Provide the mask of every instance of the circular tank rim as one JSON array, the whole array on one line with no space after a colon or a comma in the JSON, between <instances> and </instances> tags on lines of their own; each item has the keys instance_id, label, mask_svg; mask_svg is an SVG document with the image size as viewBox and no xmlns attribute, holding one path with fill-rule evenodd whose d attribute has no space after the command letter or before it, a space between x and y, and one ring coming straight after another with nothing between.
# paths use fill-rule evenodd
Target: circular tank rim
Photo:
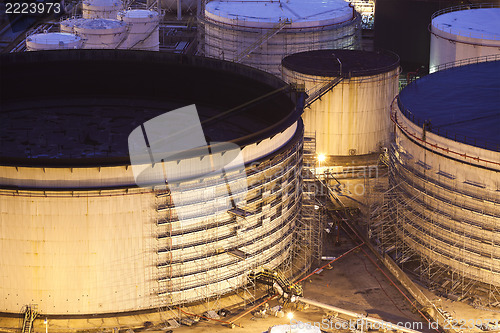
<instances>
[{"instance_id":1,"label":"circular tank rim","mask_svg":"<svg viewBox=\"0 0 500 333\"><path fill-rule=\"evenodd\" d=\"M209 2L205 8L205 18L213 23L251 29L273 29L281 20L286 19L289 23L283 30L295 29L320 28L327 26L337 25L352 21L359 15L348 2L340 1L334 1L339 5L345 5L334 9L344 11L341 15L318 19L310 18L312 16L324 15L324 12L306 17L294 18L290 16L297 16L297 9L293 10L287 4L285 8L290 13L282 17L280 16L263 18L247 19L245 16L241 17L232 13L220 13L220 10L212 8L215 2ZM272 4L278 3L282 5L281 3L272 0L259 2L268 2ZM235 3L242 3L246 1L235 1ZM241 9L242 14L247 12ZM327 13L333 10L328 10Z\"/></svg>"},{"instance_id":2,"label":"circular tank rim","mask_svg":"<svg viewBox=\"0 0 500 333\"><path fill-rule=\"evenodd\" d=\"M94 18L84 19L81 21L77 22L75 26L74 25L75 30L84 31L102 31L111 32L115 30L122 29L126 28L126 23L122 21L116 19Z\"/></svg>"},{"instance_id":3,"label":"circular tank rim","mask_svg":"<svg viewBox=\"0 0 500 333\"><path fill-rule=\"evenodd\" d=\"M135 20L142 19L140 20L156 18L159 16L157 12L153 10L135 9L132 9L128 10L122 10L118 12L117 17L121 20L127 19L128 20ZM133 16L131 14L138 14Z\"/></svg>"},{"instance_id":4,"label":"circular tank rim","mask_svg":"<svg viewBox=\"0 0 500 333\"><path fill-rule=\"evenodd\" d=\"M51 32L49 33L39 33L30 35L27 39L27 42L50 45L56 45L60 42L69 43L76 43L81 41L81 37L77 35L69 33L63 32Z\"/></svg>"},{"instance_id":5,"label":"circular tank rim","mask_svg":"<svg viewBox=\"0 0 500 333\"><path fill-rule=\"evenodd\" d=\"M500 60L476 63L445 69L429 74L407 85L399 94L395 100L400 111L411 123L421 128L425 126L427 131L448 140L460 142L467 145L492 151L500 151L500 138L495 130L495 121L500 124L500 118L494 113L500 103L500 95L495 93L497 78L495 71L500 73ZM474 90L474 94L466 89ZM496 150L488 147L497 147ZM474 108L472 112L471 108L472 104ZM467 80L462 79L467 76Z\"/></svg>"},{"instance_id":6,"label":"circular tank rim","mask_svg":"<svg viewBox=\"0 0 500 333\"><path fill-rule=\"evenodd\" d=\"M440 37L459 42L466 42L469 40L462 40L464 37L482 45L479 41L490 42L500 42L500 34L497 28L500 27L500 21L491 21L497 26L491 26L489 31L483 32L477 29L473 30L476 21L485 22L485 15L487 10L492 9L499 13L500 13L500 4L493 4L483 4L463 5L455 6L443 9L436 12L431 16L431 21L429 26L429 30L431 33L439 35ZM454 27L446 22L438 22L449 17L448 21L464 21L463 18L469 16L476 16L476 20L460 27ZM452 15L460 16L453 19ZM480 26L484 29L484 24ZM458 19L462 16L462 20Z\"/></svg>"},{"instance_id":7,"label":"circular tank rim","mask_svg":"<svg viewBox=\"0 0 500 333\"><path fill-rule=\"evenodd\" d=\"M311 75L323 77L333 77L344 76L355 77L371 76L388 72L398 68L400 64L400 59L397 54L387 50L368 51L356 50L334 49L325 49L323 50L315 50L296 53L286 56L281 62L282 67L292 71L307 75ZM342 73L340 73L340 66L339 59L342 64ZM314 57L314 61L310 60Z\"/></svg>"},{"instance_id":8,"label":"circular tank rim","mask_svg":"<svg viewBox=\"0 0 500 333\"><path fill-rule=\"evenodd\" d=\"M82 4L87 6L104 7L114 7L119 6L122 4L121 1L117 0L84 0L82 3Z\"/></svg>"},{"instance_id":9,"label":"circular tank rim","mask_svg":"<svg viewBox=\"0 0 500 333\"><path fill-rule=\"evenodd\" d=\"M254 106L255 108L274 107L280 120L269 124L254 126L245 130L248 134L228 139L228 141L241 146L257 143L286 129L298 120L301 114L301 101L297 105L290 90L290 86L280 79L266 72L240 64L208 58L156 52L152 51L116 50L60 50L4 54L0 55L0 71L5 74L1 77L3 87L19 74L20 69L31 70L30 66L38 66L43 62L45 70L53 70L57 67L65 66L82 61L94 62L101 61L111 63L117 63L115 71L123 71L122 64L126 62L135 64L140 67L144 64L174 68L178 66L193 70L196 69L197 78L212 79L214 70L220 73L222 79L233 77L253 83L254 87L275 93ZM11 166L74 167L130 165L130 159L128 155L101 157L69 158L37 158L0 156L0 165ZM0 90L0 100L6 103L9 98L14 101L19 101L22 96L21 92L13 85L9 85L13 91ZM206 93L212 98L217 91L218 85L210 85L205 88L213 94ZM35 86L41 84L37 80L33 80L29 83ZM71 70L61 75L71 76ZM88 80L81 79L82 84L88 84ZM233 85L235 93L241 88ZM191 100L188 104L195 104L199 101ZM223 111L228 107L219 104ZM18 91L18 96L13 97L14 91ZM127 92L122 92L123 95L128 96ZM237 105L243 104L246 100ZM252 106L246 109L251 110Z\"/></svg>"}]
</instances>

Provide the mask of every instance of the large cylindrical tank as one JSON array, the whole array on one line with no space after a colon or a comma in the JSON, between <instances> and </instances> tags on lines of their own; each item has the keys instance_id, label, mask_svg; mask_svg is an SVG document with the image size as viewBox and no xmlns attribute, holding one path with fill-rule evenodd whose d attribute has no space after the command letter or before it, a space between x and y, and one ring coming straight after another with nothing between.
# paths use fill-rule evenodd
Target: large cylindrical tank
<instances>
[{"instance_id":1,"label":"large cylindrical tank","mask_svg":"<svg viewBox=\"0 0 500 333\"><path fill-rule=\"evenodd\" d=\"M391 205L395 219L391 233L398 235L401 255L398 259L419 275L425 282L446 294L454 295L461 299L469 297L484 305L493 304L500 295L500 246L498 237L500 230L500 212L498 204L500 200L500 137L497 132L500 127L498 81L500 74L500 61L493 61L442 70L426 76L412 83L403 89L393 104L393 118L396 125L395 144L391 150L390 180L395 200Z\"/></svg>"},{"instance_id":2,"label":"large cylindrical tank","mask_svg":"<svg viewBox=\"0 0 500 333\"><path fill-rule=\"evenodd\" d=\"M80 37L76 35L68 33L41 33L30 35L26 40L26 47L28 51L52 50L53 49L77 49L82 47L82 41Z\"/></svg>"},{"instance_id":3,"label":"large cylindrical tank","mask_svg":"<svg viewBox=\"0 0 500 333\"><path fill-rule=\"evenodd\" d=\"M118 12L123 9L123 4L121 0L84 0L82 3L82 17L88 19L97 18L116 19Z\"/></svg>"},{"instance_id":4,"label":"large cylindrical tank","mask_svg":"<svg viewBox=\"0 0 500 333\"><path fill-rule=\"evenodd\" d=\"M62 50L58 52L27 52L0 55L1 78L10 84L0 90L0 97L5 106L0 114L0 253L0 268L10 274L0 274L0 312L18 313L23 305L36 303L41 314L88 315L144 310L210 300L248 285L250 271L262 266L273 270L290 259L300 211L303 128L299 109L286 89L285 83L272 75L250 68L209 58L183 57L173 54L119 50ZM200 120L205 120L272 92L272 96L211 122L205 122L200 133L189 129L187 141L194 135L204 137L214 149L218 142L231 142L239 147L244 162L243 169L225 168L225 183L217 173L195 178L189 174L179 175L175 183L170 180L145 184L136 182L134 170L136 166L161 169L165 166L162 158L156 164L132 164L128 145L132 131L146 127L151 149L157 154L165 132L152 130L146 122L192 103L196 105ZM201 160L194 148L193 155L173 160L178 172L195 170ZM238 192L239 201L233 205L226 194L233 180L246 178L247 190ZM212 150L211 161L215 161L224 151ZM185 215L181 220L179 210Z\"/></svg>"},{"instance_id":5,"label":"large cylindrical tank","mask_svg":"<svg viewBox=\"0 0 500 333\"><path fill-rule=\"evenodd\" d=\"M430 50L430 72L438 71L438 66L470 58L475 58L496 55L500 55L500 6L491 4L484 4L480 5L465 5L448 8L437 12L432 16L432 20L430 26L431 37ZM479 58L477 61L483 61L484 59Z\"/></svg>"},{"instance_id":6,"label":"large cylindrical tank","mask_svg":"<svg viewBox=\"0 0 500 333\"><path fill-rule=\"evenodd\" d=\"M398 90L399 58L396 54L386 51L373 52L354 50L343 50L331 49L304 52L290 55L284 58L282 62L283 80L292 83L304 84L307 94L312 98L325 88L324 94L315 100L303 113L303 118L306 132L315 133L316 141L316 152L329 156L362 155L379 152L381 147L387 146L391 127L388 109ZM335 82L335 86L327 86Z\"/></svg>"},{"instance_id":7,"label":"large cylindrical tank","mask_svg":"<svg viewBox=\"0 0 500 333\"><path fill-rule=\"evenodd\" d=\"M84 41L83 48L88 49L97 49L101 48L106 49L121 48L125 41L128 31L128 27L126 23L118 20L104 19L85 19L69 19L61 22L61 31L71 31L80 36Z\"/></svg>"},{"instance_id":8,"label":"large cylindrical tank","mask_svg":"<svg viewBox=\"0 0 500 333\"><path fill-rule=\"evenodd\" d=\"M205 9L204 31L205 35L204 43L199 43L203 47L205 56L239 62L267 71L276 75L280 75L280 63L284 56L294 53L311 50L333 48L357 49L360 47L361 17L348 3L342 0L314 0L310 1L292 0L284 2L274 1L216 1L207 2Z\"/></svg>"},{"instance_id":9,"label":"large cylindrical tank","mask_svg":"<svg viewBox=\"0 0 500 333\"><path fill-rule=\"evenodd\" d=\"M86 19L79 17L74 17L66 19L65 19L60 22L60 31L66 33L74 34L75 32L75 27L78 25L82 24Z\"/></svg>"},{"instance_id":10,"label":"large cylindrical tank","mask_svg":"<svg viewBox=\"0 0 500 333\"><path fill-rule=\"evenodd\" d=\"M127 24L129 32L126 39L121 48L130 49L135 49L157 51L159 50L159 16L156 11L135 9L135 10L120 11L116 17Z\"/></svg>"}]
</instances>

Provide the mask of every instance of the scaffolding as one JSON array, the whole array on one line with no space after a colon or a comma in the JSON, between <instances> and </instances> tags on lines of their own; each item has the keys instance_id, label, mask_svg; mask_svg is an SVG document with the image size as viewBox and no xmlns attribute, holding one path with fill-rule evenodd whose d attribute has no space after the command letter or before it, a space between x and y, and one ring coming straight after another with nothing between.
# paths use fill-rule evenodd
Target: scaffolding
<instances>
[{"instance_id":1,"label":"scaffolding","mask_svg":"<svg viewBox=\"0 0 500 333\"><path fill-rule=\"evenodd\" d=\"M286 55L306 51L335 48L340 49L361 49L361 17L355 10L351 19L337 24L321 25L298 29L293 28L294 20L283 18L272 23L258 19L254 22L239 16L229 24L225 18L212 16L206 17L203 10L198 16L199 30L198 39L199 43L198 52L208 57L237 62L266 71L280 76L281 61Z\"/></svg>"},{"instance_id":2,"label":"scaffolding","mask_svg":"<svg viewBox=\"0 0 500 333\"><path fill-rule=\"evenodd\" d=\"M231 192L231 199L223 194L227 191L226 182L221 182L220 177L209 175L205 178L187 181L166 186L159 186L153 189L153 217L155 230L152 234L156 244L154 265L155 271L153 275L157 282L157 290L154 303L161 315L163 321L174 320L179 323L183 313L203 313L209 311L218 312L226 306L233 306L236 302L222 300L223 295L234 296L239 299L239 305L245 307L255 301L258 293L254 279L249 278L250 272L265 268L277 271L288 279L293 255L292 247L294 242L300 207L300 177L302 158L302 138L297 134L284 149L245 168L246 172L235 170L225 170L227 184L246 178L247 192ZM232 201L233 196L238 196L241 200ZM179 216L178 209L182 209L183 216ZM178 194L171 192L172 186Z\"/></svg>"},{"instance_id":3,"label":"scaffolding","mask_svg":"<svg viewBox=\"0 0 500 333\"><path fill-rule=\"evenodd\" d=\"M302 178L303 182L301 214L296 229L296 239L293 256L294 260L293 267L293 271L298 272L298 277L307 273L313 265L318 265L321 259L322 254L324 222L323 219L324 214L322 204L318 202L316 197L321 189L321 185L316 178L316 141L314 132L307 132L304 134L303 155L303 161Z\"/></svg>"},{"instance_id":4,"label":"scaffolding","mask_svg":"<svg viewBox=\"0 0 500 333\"><path fill-rule=\"evenodd\" d=\"M389 255L411 276L425 283L427 287L438 295L447 297L453 300L466 302L478 308L491 307L500 307L500 288L497 277L500 272L498 251L499 247L498 234L500 230L498 222L498 192L489 190L481 184L459 180L460 166L455 167L457 174L452 174L444 171L445 162L441 161L439 170L433 169L431 153L424 160L411 154L408 147L394 140L385 159L389 167L388 179L384 181L377 179L371 181L367 187L368 235L381 252ZM393 119L402 133L407 130L402 124L403 117ZM474 166L467 164L472 174Z\"/></svg>"}]
</instances>

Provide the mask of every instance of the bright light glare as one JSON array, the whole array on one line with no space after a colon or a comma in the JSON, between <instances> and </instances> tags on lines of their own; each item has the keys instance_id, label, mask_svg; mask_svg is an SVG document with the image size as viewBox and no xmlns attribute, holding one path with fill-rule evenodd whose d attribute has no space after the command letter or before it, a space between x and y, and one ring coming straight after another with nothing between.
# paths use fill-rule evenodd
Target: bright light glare
<instances>
[{"instance_id":1,"label":"bright light glare","mask_svg":"<svg viewBox=\"0 0 500 333\"><path fill-rule=\"evenodd\" d=\"M287 318L291 320L292 318L293 320L293 313L292 312L288 312L287 314Z\"/></svg>"},{"instance_id":2,"label":"bright light glare","mask_svg":"<svg viewBox=\"0 0 500 333\"><path fill-rule=\"evenodd\" d=\"M323 154L319 154L318 157L317 156L319 162L322 162L326 160L326 156Z\"/></svg>"}]
</instances>

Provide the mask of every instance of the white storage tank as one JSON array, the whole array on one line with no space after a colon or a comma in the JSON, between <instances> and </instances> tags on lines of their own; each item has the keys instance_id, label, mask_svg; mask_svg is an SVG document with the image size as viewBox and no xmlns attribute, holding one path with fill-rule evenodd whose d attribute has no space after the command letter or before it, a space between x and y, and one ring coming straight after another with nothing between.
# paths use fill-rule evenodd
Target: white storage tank
<instances>
[{"instance_id":1,"label":"white storage tank","mask_svg":"<svg viewBox=\"0 0 500 333\"><path fill-rule=\"evenodd\" d=\"M291 259L300 217L303 129L299 107L285 89L287 84L273 76L255 69L201 57L183 57L180 67L178 55L158 52L91 50L0 54L0 72L10 84L0 91L0 97L6 106L0 114L0 253L0 267L9 274L0 274L0 312L18 313L23 305L36 303L42 315L70 315L68 327L79 327L74 315L112 314L142 310L157 312L160 307L183 307L189 303L203 304L203 311L215 307L213 299L248 285L248 272L262 266L274 269ZM191 174L178 175L178 182L169 182L170 190L165 190L165 177L144 187L136 182L128 142L132 132L151 119L192 103L196 104L201 120L228 110L228 106L244 104L278 89L282 90L266 99L203 126L204 137L211 141L235 143L240 147L246 169L224 168L227 182L221 182L218 174L208 174L194 180ZM236 209L228 209L228 184L243 177L247 180L248 190L237 193L241 198ZM194 153L176 162L180 170L199 170L200 157ZM180 200L174 199L172 192L181 193ZM163 160L153 167L163 169ZM190 215L179 219L179 211ZM224 301L224 307L235 303ZM143 166L151 167L150 159ZM15 80L28 76L30 80Z\"/></svg>"},{"instance_id":2,"label":"white storage tank","mask_svg":"<svg viewBox=\"0 0 500 333\"><path fill-rule=\"evenodd\" d=\"M86 19L79 17L73 17L61 21L60 24L60 30L61 32L73 34L75 31L75 27L78 25L83 23Z\"/></svg>"},{"instance_id":3,"label":"white storage tank","mask_svg":"<svg viewBox=\"0 0 500 333\"><path fill-rule=\"evenodd\" d=\"M398 209L391 233L398 236L399 261L444 295L453 295L460 299L473 299L474 303L485 306L498 304L500 281L500 212L498 204L500 200L500 137L498 133L500 122L498 107L500 100L498 81L500 74L500 61L490 61L442 70L426 76L406 86L400 93L393 105L393 119L396 125L395 143L391 150L390 178L393 202L390 206Z\"/></svg>"},{"instance_id":4,"label":"white storage tank","mask_svg":"<svg viewBox=\"0 0 500 333\"><path fill-rule=\"evenodd\" d=\"M388 108L398 91L399 58L396 54L386 51L373 52L354 50L343 50L331 49L304 52L291 55L284 58L282 62L283 79L290 83L304 84L309 97L306 103L311 105L304 110L303 117L306 132L315 132L316 140L316 151L327 156L362 155L380 152L380 148L388 144L391 126Z\"/></svg>"},{"instance_id":5,"label":"white storage tank","mask_svg":"<svg viewBox=\"0 0 500 333\"><path fill-rule=\"evenodd\" d=\"M155 51L159 51L159 16L157 11L134 9L132 10L122 11L117 14L118 19L126 23L129 27L128 35L121 48L134 49Z\"/></svg>"},{"instance_id":6,"label":"white storage tank","mask_svg":"<svg viewBox=\"0 0 500 333\"><path fill-rule=\"evenodd\" d=\"M118 20L104 19L80 19L73 26L73 31L84 39L85 41L83 48L88 49L101 49L99 48L107 49L120 48L124 43L127 36L128 30L126 23Z\"/></svg>"},{"instance_id":7,"label":"white storage tank","mask_svg":"<svg viewBox=\"0 0 500 333\"><path fill-rule=\"evenodd\" d=\"M224 1L216 0L207 3L205 9L205 19L204 23L205 33L204 43L199 43L206 56L238 62L261 69L276 75L280 75L280 63L283 57L289 54L308 50L334 48L356 49L360 48L361 17L348 3L342 0L315 0L305 1L301 0L277 1Z\"/></svg>"},{"instance_id":8,"label":"white storage tank","mask_svg":"<svg viewBox=\"0 0 500 333\"><path fill-rule=\"evenodd\" d=\"M28 51L50 50L57 49L76 49L81 48L82 44L82 39L78 36L73 34L67 33L43 33L30 35L26 40L26 47Z\"/></svg>"},{"instance_id":9,"label":"white storage tank","mask_svg":"<svg viewBox=\"0 0 500 333\"><path fill-rule=\"evenodd\" d=\"M123 9L123 4L121 0L85 0L82 4L82 16L87 19L94 18L102 18L115 19L119 11Z\"/></svg>"},{"instance_id":10,"label":"white storage tank","mask_svg":"<svg viewBox=\"0 0 500 333\"><path fill-rule=\"evenodd\" d=\"M465 5L448 8L437 12L432 16L432 20L430 26L431 39L430 50L430 73L438 70L437 66L470 58L484 57L494 55L500 55L500 9L498 4L484 4L480 5ZM476 61L483 61L480 58Z\"/></svg>"}]
</instances>

